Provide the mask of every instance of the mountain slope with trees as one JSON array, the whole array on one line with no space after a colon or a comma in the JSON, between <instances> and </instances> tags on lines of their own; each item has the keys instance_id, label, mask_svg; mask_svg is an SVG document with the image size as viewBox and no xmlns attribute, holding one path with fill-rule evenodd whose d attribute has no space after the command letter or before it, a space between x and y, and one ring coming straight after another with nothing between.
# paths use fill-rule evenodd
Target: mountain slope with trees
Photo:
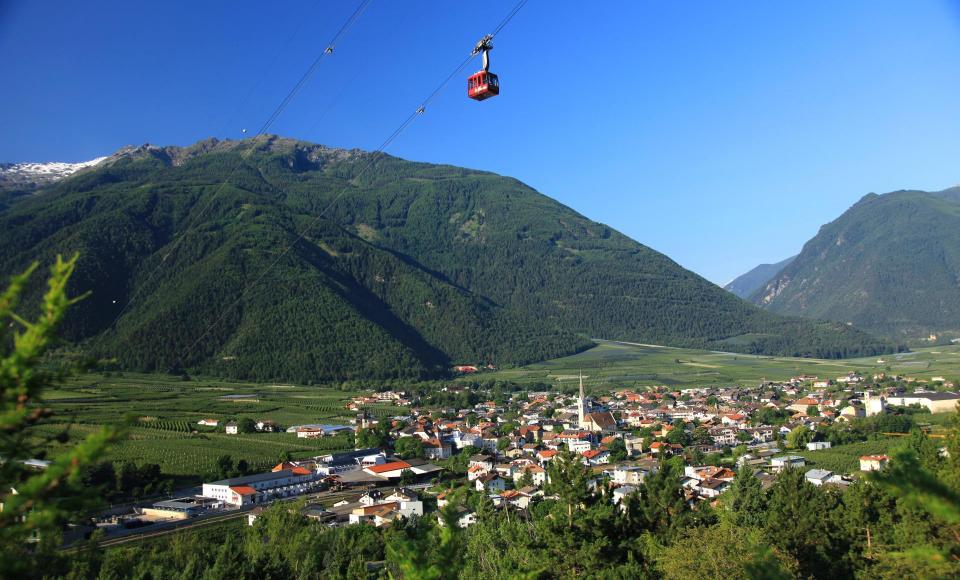
<instances>
[{"instance_id":1,"label":"mountain slope with trees","mask_svg":"<svg viewBox=\"0 0 960 580\"><path fill-rule=\"evenodd\" d=\"M777 263L769 264L761 264L747 272L739 276L724 286L724 288L741 298L749 298L755 291L764 286L776 275L794 260L797 256L792 256Z\"/></svg>"},{"instance_id":2,"label":"mountain slope with trees","mask_svg":"<svg viewBox=\"0 0 960 580\"><path fill-rule=\"evenodd\" d=\"M64 326L67 336L101 358L115 359L118 367L143 370L195 370L242 378L309 380L427 376L458 362L524 363L575 352L590 346L592 337L744 352L829 357L883 353L892 345L840 324L777 316L740 300L652 250L603 225L593 222L516 180L481 171L406 161L386 155L343 150L269 136L241 141L205 140L186 148L145 146L125 149L92 168L18 200L0 212L0 275L15 272L34 259L48 260L57 253L81 252L73 282L76 291L91 291Z\"/></svg>"},{"instance_id":3,"label":"mountain slope with trees","mask_svg":"<svg viewBox=\"0 0 960 580\"><path fill-rule=\"evenodd\" d=\"M869 331L903 340L926 338L930 333L960 336L960 187L939 192L899 191L882 195L870 194L860 200L836 220L823 226L792 263L752 295L752 300L774 312L847 322Z\"/></svg>"}]
</instances>

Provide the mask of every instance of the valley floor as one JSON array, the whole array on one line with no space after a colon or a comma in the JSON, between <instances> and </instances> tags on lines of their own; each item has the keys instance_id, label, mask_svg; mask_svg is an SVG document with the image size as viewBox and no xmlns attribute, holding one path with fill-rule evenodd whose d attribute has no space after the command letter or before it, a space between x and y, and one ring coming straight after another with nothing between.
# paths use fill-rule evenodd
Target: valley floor
<instances>
[{"instance_id":1,"label":"valley floor","mask_svg":"<svg viewBox=\"0 0 960 580\"><path fill-rule=\"evenodd\" d=\"M896 374L927 382L936 377L943 377L948 380L960 378L960 345L920 348L911 352L853 359L815 359L761 356L677 348L602 340L597 340L597 346L579 354L524 366L469 377L513 381L524 383L564 383L575 384L581 371L589 385L609 385L613 387L633 387L655 385L686 387L742 383L751 384L767 380L778 381L801 375L814 375L824 379L835 378L855 370L868 377L878 373Z\"/></svg>"}]
</instances>

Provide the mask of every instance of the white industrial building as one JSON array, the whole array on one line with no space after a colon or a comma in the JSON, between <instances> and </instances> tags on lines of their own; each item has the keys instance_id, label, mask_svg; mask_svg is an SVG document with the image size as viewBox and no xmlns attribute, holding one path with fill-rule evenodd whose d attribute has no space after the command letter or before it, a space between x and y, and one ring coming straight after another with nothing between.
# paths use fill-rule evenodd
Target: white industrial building
<instances>
[{"instance_id":1,"label":"white industrial building","mask_svg":"<svg viewBox=\"0 0 960 580\"><path fill-rule=\"evenodd\" d=\"M202 484L202 496L220 501L226 504L240 507L265 501L277 497L283 497L301 494L311 490L315 484L317 478L310 470L298 467L270 472L226 479Z\"/></svg>"}]
</instances>

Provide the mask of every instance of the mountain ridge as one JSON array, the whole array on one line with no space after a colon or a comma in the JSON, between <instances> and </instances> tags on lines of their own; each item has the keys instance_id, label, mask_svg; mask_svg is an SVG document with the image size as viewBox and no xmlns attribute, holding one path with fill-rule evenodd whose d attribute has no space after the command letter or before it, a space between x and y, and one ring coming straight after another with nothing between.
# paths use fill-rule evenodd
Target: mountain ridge
<instances>
[{"instance_id":1,"label":"mountain ridge","mask_svg":"<svg viewBox=\"0 0 960 580\"><path fill-rule=\"evenodd\" d=\"M796 258L796 254L778 262L766 264L760 264L723 286L723 288L731 292L741 298L747 299L758 289L765 284L779 272Z\"/></svg>"},{"instance_id":2,"label":"mountain ridge","mask_svg":"<svg viewBox=\"0 0 960 580\"><path fill-rule=\"evenodd\" d=\"M793 262L751 296L751 300L775 312L849 322L861 328L901 340L917 340L932 334L960 335L960 233L960 188L953 187L942 191L900 190L880 195L873 193L863 196L838 218L821 227Z\"/></svg>"},{"instance_id":3,"label":"mountain ridge","mask_svg":"<svg viewBox=\"0 0 960 580\"><path fill-rule=\"evenodd\" d=\"M838 356L889 351L893 345L837 324L778 317L737 299L664 256L512 179L483 171L404 160L384 154L332 148L272 135L238 141L205 140L186 147L142 146L122 149L98 167L57 182L0 212L0 272L8 275L35 258L49 260L56 252L82 251L74 288L94 291L67 325L68 336L126 369L157 370L187 368L242 378L311 380L435 375L454 362L524 363L576 352L592 345L587 336L734 351L809 356ZM250 283L270 267L269 286ZM131 307L111 326L127 301Z\"/></svg>"}]
</instances>

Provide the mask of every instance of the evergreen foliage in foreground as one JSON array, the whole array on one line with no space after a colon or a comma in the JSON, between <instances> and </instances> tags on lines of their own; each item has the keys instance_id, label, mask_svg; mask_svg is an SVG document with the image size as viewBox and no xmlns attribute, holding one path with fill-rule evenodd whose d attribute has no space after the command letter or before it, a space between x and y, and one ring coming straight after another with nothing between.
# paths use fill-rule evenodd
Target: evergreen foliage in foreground
<instances>
[{"instance_id":1,"label":"evergreen foliage in foreground","mask_svg":"<svg viewBox=\"0 0 960 580\"><path fill-rule=\"evenodd\" d=\"M43 391L53 377L39 368L39 362L54 340L55 331L62 322L68 308L80 299L68 297L66 287L76 265L77 257L65 262L57 256L35 321L22 314L21 301L26 286L37 266L33 264L23 273L13 278L10 285L0 295L0 505L0 578L24 578L42 575L46 564L52 560L60 539L59 531L62 524L81 515L96 502L93 491L82 488L83 469L101 457L108 445L119 438L122 430L115 426L103 426L39 472L27 465L26 461L43 457L45 444L28 436L28 429L48 422L53 412L43 404ZM70 436L67 430L56 434L57 440L64 441Z\"/></svg>"},{"instance_id":2,"label":"evergreen foliage in foreground","mask_svg":"<svg viewBox=\"0 0 960 580\"><path fill-rule=\"evenodd\" d=\"M87 349L128 369L179 372L183 369L244 379L308 381L361 378L417 378L438 373L454 363L520 364L579 352L597 338L741 352L831 358L888 352L893 346L844 325L781 317L742 301L645 246L583 216L515 180L480 171L405 161L390 156L338 150L272 136L236 142L203 141L187 148L139 147L0 209L0 275L19 271L35 258L48 259L60 251L82 252L72 284L92 296L77 306L64 328L68 339L86 341Z\"/></svg>"}]
</instances>

